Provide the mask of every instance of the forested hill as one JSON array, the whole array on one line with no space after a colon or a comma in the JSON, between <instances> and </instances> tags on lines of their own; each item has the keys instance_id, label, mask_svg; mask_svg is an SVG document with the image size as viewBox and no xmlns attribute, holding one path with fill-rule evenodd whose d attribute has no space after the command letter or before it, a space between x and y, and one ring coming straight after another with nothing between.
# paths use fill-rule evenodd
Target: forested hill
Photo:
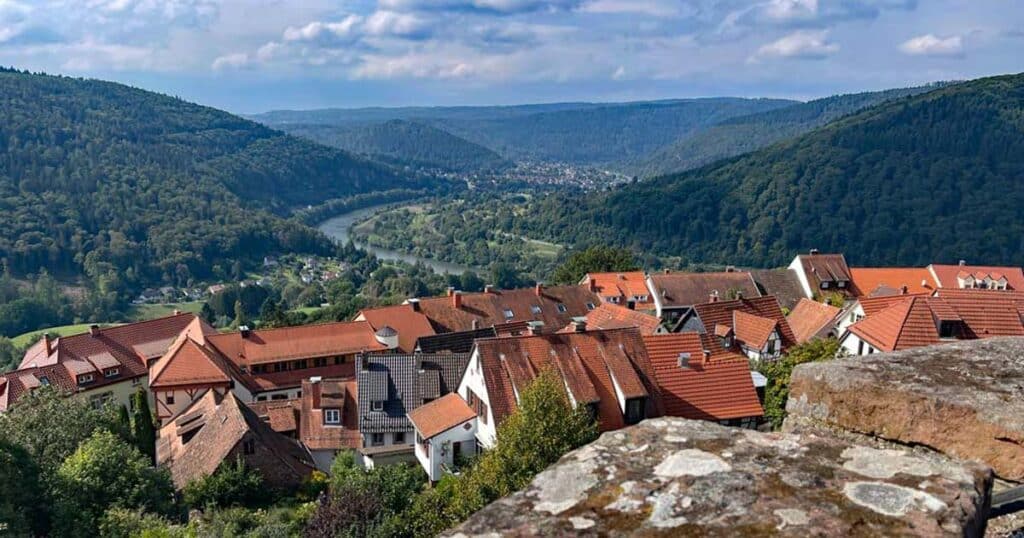
<instances>
[{"instance_id":1,"label":"forested hill","mask_svg":"<svg viewBox=\"0 0 1024 538\"><path fill-rule=\"evenodd\" d=\"M933 85L833 96L757 113L728 119L668 145L647 156L630 169L643 178L686 171L726 158L750 152L783 140L800 135L841 117L890 100L923 93L942 87L946 83L938 83Z\"/></svg>"},{"instance_id":2,"label":"forested hill","mask_svg":"<svg viewBox=\"0 0 1024 538\"><path fill-rule=\"evenodd\" d=\"M686 261L776 266L787 263L795 253L812 248L845 252L853 264L922 264L962 259L1020 265L1024 254L1024 75L1010 75L966 82L884 104L843 119L798 138L747 155L686 173L633 184L585 202L548 196L529 212L534 217L514 224L518 231L535 238L555 237L581 244L599 237L647 252L680 256Z\"/></svg>"},{"instance_id":3,"label":"forested hill","mask_svg":"<svg viewBox=\"0 0 1024 538\"><path fill-rule=\"evenodd\" d=\"M409 183L387 168L333 149L287 135L218 110L113 83L6 71L0 72L0 186L0 255L14 274L37 273L42 269L61 274L87 273L95 279L150 281L209 276L212 266L230 267L235 260L257 259L267 252L325 250L325 239L307 227L281 219L294 208L354 193L405 186Z\"/></svg>"},{"instance_id":4,"label":"forested hill","mask_svg":"<svg viewBox=\"0 0 1024 538\"><path fill-rule=\"evenodd\" d=\"M330 125L316 124L283 124L278 127L288 133L310 139L320 143L397 164L405 164L432 169L460 172L501 170L510 166L511 162L489 149L423 123L403 120L390 120L382 123Z\"/></svg>"}]
</instances>

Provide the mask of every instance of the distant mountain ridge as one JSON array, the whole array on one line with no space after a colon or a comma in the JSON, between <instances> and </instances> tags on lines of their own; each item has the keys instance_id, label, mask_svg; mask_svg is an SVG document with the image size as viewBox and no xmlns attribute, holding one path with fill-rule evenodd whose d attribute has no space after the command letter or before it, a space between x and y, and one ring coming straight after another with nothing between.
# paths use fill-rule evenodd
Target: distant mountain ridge
<instances>
[{"instance_id":1,"label":"distant mountain ridge","mask_svg":"<svg viewBox=\"0 0 1024 538\"><path fill-rule=\"evenodd\" d=\"M506 231L578 245L592 243L596 237L646 253L681 257L683 261L772 267L786 263L794 253L812 248L846 253L851 262L866 265L916 265L961 259L981 260L985 263L1019 265L1024 257L1024 114L1024 73L959 83L914 96L892 100L841 119L796 138L691 171L633 184L587 199L551 196L537 202Z\"/></svg>"},{"instance_id":2,"label":"distant mountain ridge","mask_svg":"<svg viewBox=\"0 0 1024 538\"><path fill-rule=\"evenodd\" d=\"M396 164L458 172L481 171L496 171L512 166L511 162L489 149L427 124L414 121L392 119L382 123L329 125L315 124L284 124L277 126L290 134L310 139L319 143Z\"/></svg>"}]
</instances>

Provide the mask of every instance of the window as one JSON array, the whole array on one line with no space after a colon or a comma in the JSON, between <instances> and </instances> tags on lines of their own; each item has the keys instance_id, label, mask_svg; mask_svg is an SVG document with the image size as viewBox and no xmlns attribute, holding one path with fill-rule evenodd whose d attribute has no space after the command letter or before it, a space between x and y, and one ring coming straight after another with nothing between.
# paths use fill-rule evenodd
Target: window
<instances>
[{"instance_id":1,"label":"window","mask_svg":"<svg viewBox=\"0 0 1024 538\"><path fill-rule=\"evenodd\" d=\"M42 386L49 386L50 382L47 376L39 376L39 381Z\"/></svg>"},{"instance_id":2,"label":"window","mask_svg":"<svg viewBox=\"0 0 1024 538\"><path fill-rule=\"evenodd\" d=\"M264 395L261 395L256 398L257 401L266 401L267 399L268 398Z\"/></svg>"},{"instance_id":3,"label":"window","mask_svg":"<svg viewBox=\"0 0 1024 538\"><path fill-rule=\"evenodd\" d=\"M595 309L596 308L594 304L595 303L587 302L586 305L587 309L591 311Z\"/></svg>"},{"instance_id":4,"label":"window","mask_svg":"<svg viewBox=\"0 0 1024 538\"><path fill-rule=\"evenodd\" d=\"M173 392L169 392L171 393L166 393L165 398L165 402L169 405L174 405L175 401L175 397Z\"/></svg>"},{"instance_id":5,"label":"window","mask_svg":"<svg viewBox=\"0 0 1024 538\"><path fill-rule=\"evenodd\" d=\"M857 354L860 355L864 355L864 343L861 339L858 342L858 350Z\"/></svg>"},{"instance_id":6,"label":"window","mask_svg":"<svg viewBox=\"0 0 1024 538\"><path fill-rule=\"evenodd\" d=\"M371 442L372 446L382 446L384 443L384 433L373 433L371 436Z\"/></svg>"},{"instance_id":7,"label":"window","mask_svg":"<svg viewBox=\"0 0 1024 538\"><path fill-rule=\"evenodd\" d=\"M393 436L393 440L394 444L406 444L406 436L405 432L396 432Z\"/></svg>"},{"instance_id":8,"label":"window","mask_svg":"<svg viewBox=\"0 0 1024 538\"><path fill-rule=\"evenodd\" d=\"M340 424L341 420L340 411L339 409L324 409L324 420L325 424Z\"/></svg>"},{"instance_id":9,"label":"window","mask_svg":"<svg viewBox=\"0 0 1024 538\"><path fill-rule=\"evenodd\" d=\"M384 402L382 401L372 401L371 404L371 410L374 411L383 411L384 409Z\"/></svg>"},{"instance_id":10,"label":"window","mask_svg":"<svg viewBox=\"0 0 1024 538\"><path fill-rule=\"evenodd\" d=\"M104 371L104 373L105 377L110 378L115 377L120 374L119 373L119 368L114 367L116 368L109 368Z\"/></svg>"},{"instance_id":11,"label":"window","mask_svg":"<svg viewBox=\"0 0 1024 538\"><path fill-rule=\"evenodd\" d=\"M830 283L826 281L822 281L820 285L821 289L827 289L830 287Z\"/></svg>"},{"instance_id":12,"label":"window","mask_svg":"<svg viewBox=\"0 0 1024 538\"><path fill-rule=\"evenodd\" d=\"M78 376L78 382L81 386L81 384L85 384L93 382L94 378L93 374L89 373L91 374L83 374Z\"/></svg>"},{"instance_id":13,"label":"window","mask_svg":"<svg viewBox=\"0 0 1024 538\"><path fill-rule=\"evenodd\" d=\"M557 306L558 312L563 313L567 312L567 308L565 304L559 303Z\"/></svg>"},{"instance_id":14,"label":"window","mask_svg":"<svg viewBox=\"0 0 1024 538\"><path fill-rule=\"evenodd\" d=\"M251 455L255 454L255 441L250 439L244 441L243 446L243 450L245 455Z\"/></svg>"},{"instance_id":15,"label":"window","mask_svg":"<svg viewBox=\"0 0 1024 538\"><path fill-rule=\"evenodd\" d=\"M327 365L327 359L325 358L315 358L313 362L314 362L314 367L323 367Z\"/></svg>"},{"instance_id":16,"label":"window","mask_svg":"<svg viewBox=\"0 0 1024 538\"><path fill-rule=\"evenodd\" d=\"M536 305L532 305L531 308L531 312L536 315L541 314L542 310L540 306Z\"/></svg>"},{"instance_id":17,"label":"window","mask_svg":"<svg viewBox=\"0 0 1024 538\"><path fill-rule=\"evenodd\" d=\"M681 368L689 368L689 363L691 356L691 354L687 352L683 352L678 354L678 366Z\"/></svg>"},{"instance_id":18,"label":"window","mask_svg":"<svg viewBox=\"0 0 1024 538\"><path fill-rule=\"evenodd\" d=\"M271 400L286 400L287 398L287 394L275 394L271 396Z\"/></svg>"},{"instance_id":19,"label":"window","mask_svg":"<svg viewBox=\"0 0 1024 538\"><path fill-rule=\"evenodd\" d=\"M614 304L619 304L620 302L620 297L616 296L609 298L609 302L613 303Z\"/></svg>"},{"instance_id":20,"label":"window","mask_svg":"<svg viewBox=\"0 0 1024 538\"><path fill-rule=\"evenodd\" d=\"M137 378L133 378L131 381L132 386L137 386L141 384L141 377L135 377Z\"/></svg>"},{"instance_id":21,"label":"window","mask_svg":"<svg viewBox=\"0 0 1024 538\"><path fill-rule=\"evenodd\" d=\"M636 398L627 400L626 405L625 422L628 424L635 424L644 419L644 398Z\"/></svg>"},{"instance_id":22,"label":"window","mask_svg":"<svg viewBox=\"0 0 1024 538\"><path fill-rule=\"evenodd\" d=\"M514 317L514 313L511 309L505 308L503 311L504 317L507 319L511 319Z\"/></svg>"},{"instance_id":23,"label":"window","mask_svg":"<svg viewBox=\"0 0 1024 538\"><path fill-rule=\"evenodd\" d=\"M838 281L837 286L838 288L842 289L846 287L846 281Z\"/></svg>"}]
</instances>

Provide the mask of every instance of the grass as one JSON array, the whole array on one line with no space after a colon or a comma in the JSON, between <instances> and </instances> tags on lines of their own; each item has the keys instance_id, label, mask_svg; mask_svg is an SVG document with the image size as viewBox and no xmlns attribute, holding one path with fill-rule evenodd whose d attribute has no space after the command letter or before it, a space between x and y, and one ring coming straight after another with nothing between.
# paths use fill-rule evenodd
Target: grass
<instances>
[{"instance_id":1,"label":"grass","mask_svg":"<svg viewBox=\"0 0 1024 538\"><path fill-rule=\"evenodd\" d=\"M82 333L87 332L91 324L87 322L82 324L76 324L54 327L32 331L22 334L12 338L12 343L19 348L25 347L34 343L46 333L58 336L69 336Z\"/></svg>"},{"instance_id":2,"label":"grass","mask_svg":"<svg viewBox=\"0 0 1024 538\"><path fill-rule=\"evenodd\" d=\"M197 313L202 309L203 301L196 301L194 302L171 303L161 304L149 304L133 305L129 313L129 317L131 321L140 321L162 317L171 316L176 309L182 312Z\"/></svg>"}]
</instances>

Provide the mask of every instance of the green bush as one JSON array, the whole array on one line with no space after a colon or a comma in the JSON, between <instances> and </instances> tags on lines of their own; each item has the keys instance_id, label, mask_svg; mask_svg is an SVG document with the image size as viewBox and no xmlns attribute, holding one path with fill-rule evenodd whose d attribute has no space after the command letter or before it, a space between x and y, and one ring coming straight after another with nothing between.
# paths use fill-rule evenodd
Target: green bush
<instances>
[{"instance_id":1,"label":"green bush","mask_svg":"<svg viewBox=\"0 0 1024 538\"><path fill-rule=\"evenodd\" d=\"M785 410L789 394L789 385L792 372L795 367L801 364L829 360L837 356L839 348L839 341L833 338L813 340L790 349L785 355L776 361L763 361L755 368L769 379L766 389L764 410L766 417L776 429L780 428L786 416Z\"/></svg>"},{"instance_id":2,"label":"green bush","mask_svg":"<svg viewBox=\"0 0 1024 538\"><path fill-rule=\"evenodd\" d=\"M183 492L184 503L192 509L205 509L211 507L229 507L233 506L254 507L261 506L269 502L269 496L263 484L262 476L257 470L248 468L242 458L238 457L235 462L225 462L220 465L215 473L186 485Z\"/></svg>"}]
</instances>

